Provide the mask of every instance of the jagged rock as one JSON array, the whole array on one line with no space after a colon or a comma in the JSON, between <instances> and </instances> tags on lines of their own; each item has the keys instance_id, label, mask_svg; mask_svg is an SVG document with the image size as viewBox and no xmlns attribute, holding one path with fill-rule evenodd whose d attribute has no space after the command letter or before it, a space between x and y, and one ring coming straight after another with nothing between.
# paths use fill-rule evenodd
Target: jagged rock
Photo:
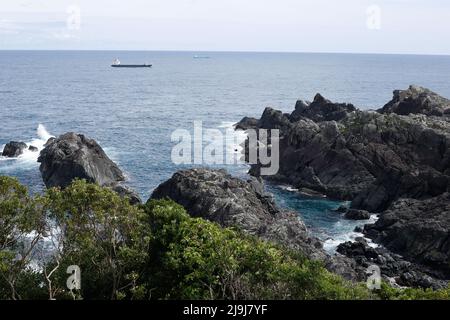
<instances>
[{"instance_id":1,"label":"jagged rock","mask_svg":"<svg viewBox=\"0 0 450 320\"><path fill-rule=\"evenodd\" d=\"M278 209L271 196L264 191L264 187L260 178L254 178L248 181L244 181L227 174L225 170L200 169L181 170L176 173L168 180L157 187L151 196L152 199L170 198L184 207L191 216L204 218L217 223L224 227L234 226L249 234L254 235L266 240L275 242L301 252L312 259L322 261L330 271L334 271L350 280L358 280L362 277L352 269L353 262L345 257L330 257L322 248L322 244L318 239L311 237L305 225L296 213Z\"/></svg>"},{"instance_id":2,"label":"jagged rock","mask_svg":"<svg viewBox=\"0 0 450 320\"><path fill-rule=\"evenodd\" d=\"M427 200L405 199L401 199L395 202L388 210L383 213L375 224L365 226L365 232L367 236L382 244L392 251L400 254L407 259L430 269L434 270L435 276L446 279L450 279L450 193L445 193L441 195Z\"/></svg>"},{"instance_id":3,"label":"jagged rock","mask_svg":"<svg viewBox=\"0 0 450 320\"><path fill-rule=\"evenodd\" d=\"M23 152L27 147L27 146L24 142L20 142L12 141L8 143L7 143L4 148L2 154L2 156L12 158L17 157L22 154L23 154Z\"/></svg>"},{"instance_id":4,"label":"jagged rock","mask_svg":"<svg viewBox=\"0 0 450 320\"><path fill-rule=\"evenodd\" d=\"M44 182L47 187L55 187L53 186L66 187L76 178L85 179L89 182L97 183L102 186L112 185L124 180L124 175L114 162L110 160L98 143L94 140L88 138L81 134L67 133L47 143L46 147L42 150L38 159L40 163L40 169Z\"/></svg>"},{"instance_id":5,"label":"jagged rock","mask_svg":"<svg viewBox=\"0 0 450 320\"><path fill-rule=\"evenodd\" d=\"M423 87L411 85L407 90L395 90L393 94L393 99L378 111L381 113L395 113L400 115L417 114L422 114L430 116L442 116L445 114L450 114L450 100L447 99Z\"/></svg>"},{"instance_id":6,"label":"jagged rock","mask_svg":"<svg viewBox=\"0 0 450 320\"><path fill-rule=\"evenodd\" d=\"M370 266L375 265L379 267L381 272L381 276L387 281L394 279L397 285L404 286L428 288L439 289L446 288L449 282L431 276L418 266L408 261L404 260L401 256L391 253L386 249L382 247L374 248L370 247L364 238L356 238L354 242L347 242L339 245L336 251L347 257L351 257L357 264L353 267L361 273L365 273Z\"/></svg>"},{"instance_id":7,"label":"jagged rock","mask_svg":"<svg viewBox=\"0 0 450 320\"><path fill-rule=\"evenodd\" d=\"M34 146L30 145L28 149L29 150L33 152L38 152L38 148Z\"/></svg>"},{"instance_id":8,"label":"jagged rock","mask_svg":"<svg viewBox=\"0 0 450 320\"><path fill-rule=\"evenodd\" d=\"M345 213L344 217L347 219L352 220L366 220L370 218L370 214L368 211L362 210L350 209Z\"/></svg>"},{"instance_id":9,"label":"jagged rock","mask_svg":"<svg viewBox=\"0 0 450 320\"><path fill-rule=\"evenodd\" d=\"M298 101L294 112L289 115L267 107L258 123L258 128L280 129L280 169L276 175L264 177L268 179L289 184L298 189L307 188L336 199L351 200L351 208L381 214L381 218L375 225L366 227L363 233L377 242L385 244L389 250L405 255L402 264L415 263L415 274L395 273L395 267L390 268L390 276L396 276L397 281L408 283L413 282L421 286L428 282L426 274L438 279L448 279L450 235L448 221L450 182L450 128L448 100L426 89L412 86L407 90L394 92L394 99L378 112L356 110L352 105L334 104L320 96L316 96L312 104ZM260 164L251 165L250 174L259 176ZM408 205L390 205L397 201L407 201ZM384 253L381 260L387 259ZM397 200L406 198L413 200Z\"/></svg>"},{"instance_id":10,"label":"jagged rock","mask_svg":"<svg viewBox=\"0 0 450 320\"><path fill-rule=\"evenodd\" d=\"M254 129L256 128L258 124L258 120L254 118L246 117L245 116L242 120L235 125L235 129L238 130L243 130Z\"/></svg>"},{"instance_id":11,"label":"jagged rock","mask_svg":"<svg viewBox=\"0 0 450 320\"><path fill-rule=\"evenodd\" d=\"M317 122L322 121L337 121L341 120L346 117L348 113L349 113L357 110L353 105L349 104L339 103L334 103L326 99L322 95L318 94L314 97L313 103L308 103L301 100L297 101L295 109L290 116L291 121L297 121L303 117L305 117Z\"/></svg>"},{"instance_id":12,"label":"jagged rock","mask_svg":"<svg viewBox=\"0 0 450 320\"><path fill-rule=\"evenodd\" d=\"M337 199L352 200L352 208L366 210L370 212L381 212L397 199L403 197L424 198L438 195L447 191L450 184L450 122L442 118L419 115L402 116L395 114L382 114L372 111L356 111L352 105L332 103L320 96L316 96L315 101L310 106L303 102L297 104L296 116L288 115L267 107L258 123L258 128L280 129L280 168L277 174L266 178L290 184L298 189L307 188ZM259 176L260 164L251 165L250 174ZM330 105L342 115L336 118L330 110ZM339 120L323 121L319 119L341 119Z\"/></svg>"}]
</instances>

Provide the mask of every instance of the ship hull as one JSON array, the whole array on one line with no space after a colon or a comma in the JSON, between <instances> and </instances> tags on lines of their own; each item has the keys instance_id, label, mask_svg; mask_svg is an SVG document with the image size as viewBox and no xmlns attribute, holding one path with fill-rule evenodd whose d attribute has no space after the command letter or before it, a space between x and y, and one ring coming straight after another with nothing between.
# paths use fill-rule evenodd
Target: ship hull
<instances>
[{"instance_id":1,"label":"ship hull","mask_svg":"<svg viewBox=\"0 0 450 320\"><path fill-rule=\"evenodd\" d=\"M148 68L152 67L152 65L148 65L147 64L143 65L111 65L111 67L118 68Z\"/></svg>"}]
</instances>

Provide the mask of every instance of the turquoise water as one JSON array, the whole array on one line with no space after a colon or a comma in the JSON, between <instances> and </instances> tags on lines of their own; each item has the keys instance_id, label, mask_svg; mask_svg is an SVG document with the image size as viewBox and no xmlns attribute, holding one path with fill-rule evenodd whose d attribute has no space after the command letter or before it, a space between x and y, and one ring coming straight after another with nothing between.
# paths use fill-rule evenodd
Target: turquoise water
<instances>
[{"instance_id":1,"label":"turquoise water","mask_svg":"<svg viewBox=\"0 0 450 320\"><path fill-rule=\"evenodd\" d=\"M11 139L42 144L50 134L57 135L69 131L84 133L98 141L108 154L126 173L130 184L146 199L154 188L180 168L171 162L171 133L176 129L192 130L193 120L202 120L206 128L225 128L245 116L259 117L265 106L272 106L287 112L292 111L298 98L311 100L318 91L331 100L350 102L363 109L380 107L390 99L394 89L405 88L412 83L428 87L441 94L450 97L450 56L412 56L390 55L240 53L168 52L134 52L70 51L52 52L0 51L0 147ZM331 212L339 203L322 199L312 199L275 187L270 187L278 203L299 212L314 234L331 241L347 236L354 227L354 222L345 222L335 213ZM0 159L0 174L16 176L34 191L41 191L42 183L35 154L27 154L17 160ZM152 69L116 69L109 66L117 56L124 63L153 63ZM234 174L245 178L247 166L226 166ZM194 55L210 57L208 59L194 59ZM41 125L38 136L37 129Z\"/></svg>"}]
</instances>

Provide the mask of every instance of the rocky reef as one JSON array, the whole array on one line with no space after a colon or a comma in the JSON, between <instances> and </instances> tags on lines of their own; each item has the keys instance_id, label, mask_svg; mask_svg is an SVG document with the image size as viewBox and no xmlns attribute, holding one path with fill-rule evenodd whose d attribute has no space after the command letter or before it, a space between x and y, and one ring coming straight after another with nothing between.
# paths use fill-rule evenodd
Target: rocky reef
<instances>
[{"instance_id":1,"label":"rocky reef","mask_svg":"<svg viewBox=\"0 0 450 320\"><path fill-rule=\"evenodd\" d=\"M449 279L449 238L450 230L448 193L450 188L450 129L449 100L427 89L411 85L407 90L396 90L392 100L377 111L360 111L350 104L329 102L318 93L312 103L298 101L293 112L289 115L270 108L265 109L260 119L245 118L235 127L243 129L280 129L280 171L275 175L266 178L289 184L299 189L310 189L335 199L351 200L351 209L344 215L348 218L355 219L366 217L368 212L381 214L376 225L364 227L364 232L373 239L417 265L425 272L440 279ZM260 165L251 165L250 174L259 176Z\"/></svg>"}]
</instances>

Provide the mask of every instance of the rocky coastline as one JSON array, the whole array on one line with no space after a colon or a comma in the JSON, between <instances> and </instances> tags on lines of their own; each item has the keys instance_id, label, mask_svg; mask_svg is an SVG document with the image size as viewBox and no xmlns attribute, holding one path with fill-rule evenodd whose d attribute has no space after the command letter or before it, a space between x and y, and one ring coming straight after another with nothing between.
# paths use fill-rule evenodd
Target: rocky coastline
<instances>
[{"instance_id":1,"label":"rocky coastline","mask_svg":"<svg viewBox=\"0 0 450 320\"><path fill-rule=\"evenodd\" d=\"M360 111L353 104L331 102L318 93L312 102L297 101L294 112L289 114L270 108L265 109L260 119L246 117L236 125L236 129L280 129L280 169L278 174L267 179L286 183L300 190L306 190L335 199L352 201L350 208L338 208L346 219L365 220L372 214L380 215L377 222L363 227L360 231L380 246L372 248L364 238L339 245L336 255L331 256L326 253L321 242L312 236L298 214L277 207L270 194L266 193L263 181L259 174L260 165L252 165L250 171L251 177L246 181L231 176L226 171L203 168L178 171L154 190L150 199L169 198L183 206L191 216L204 218L225 227L237 228L243 232L300 252L311 259L322 261L328 270L354 281L363 281L367 278L366 269L373 264L380 266L383 278L395 285L438 289L447 286L450 274L450 101L425 88L412 86L406 90L395 90L393 99L377 111ZM38 159L41 175L46 186L66 188L76 177L112 189L135 205L142 202L139 196L125 184L125 176L121 170L106 154L97 142L81 134L68 133L48 140ZM7 156L19 156L28 146L19 142L10 142L3 152Z\"/></svg>"},{"instance_id":2,"label":"rocky coastline","mask_svg":"<svg viewBox=\"0 0 450 320\"><path fill-rule=\"evenodd\" d=\"M450 101L426 88L411 86L405 90L396 90L392 100L376 111L362 111L350 104L330 102L318 93L312 102L297 101L294 112L287 114L271 108L265 109L260 119L244 118L235 127L239 129L280 129L280 169L277 175L266 178L288 184L298 189L309 189L323 194L331 198L351 201L351 208L344 214L349 218L357 218L362 212L375 213L381 218L374 224L365 226L361 231L384 248L377 251L369 247L365 241L360 241L356 244L346 243L340 245L338 252L353 259L361 268L377 261L386 278L393 278L400 284L427 287L441 287L450 277L450 210L448 193L450 189ZM259 176L260 165L251 165L250 174ZM394 268L389 267L388 260L396 261ZM416 271L408 273L408 268Z\"/></svg>"}]
</instances>

